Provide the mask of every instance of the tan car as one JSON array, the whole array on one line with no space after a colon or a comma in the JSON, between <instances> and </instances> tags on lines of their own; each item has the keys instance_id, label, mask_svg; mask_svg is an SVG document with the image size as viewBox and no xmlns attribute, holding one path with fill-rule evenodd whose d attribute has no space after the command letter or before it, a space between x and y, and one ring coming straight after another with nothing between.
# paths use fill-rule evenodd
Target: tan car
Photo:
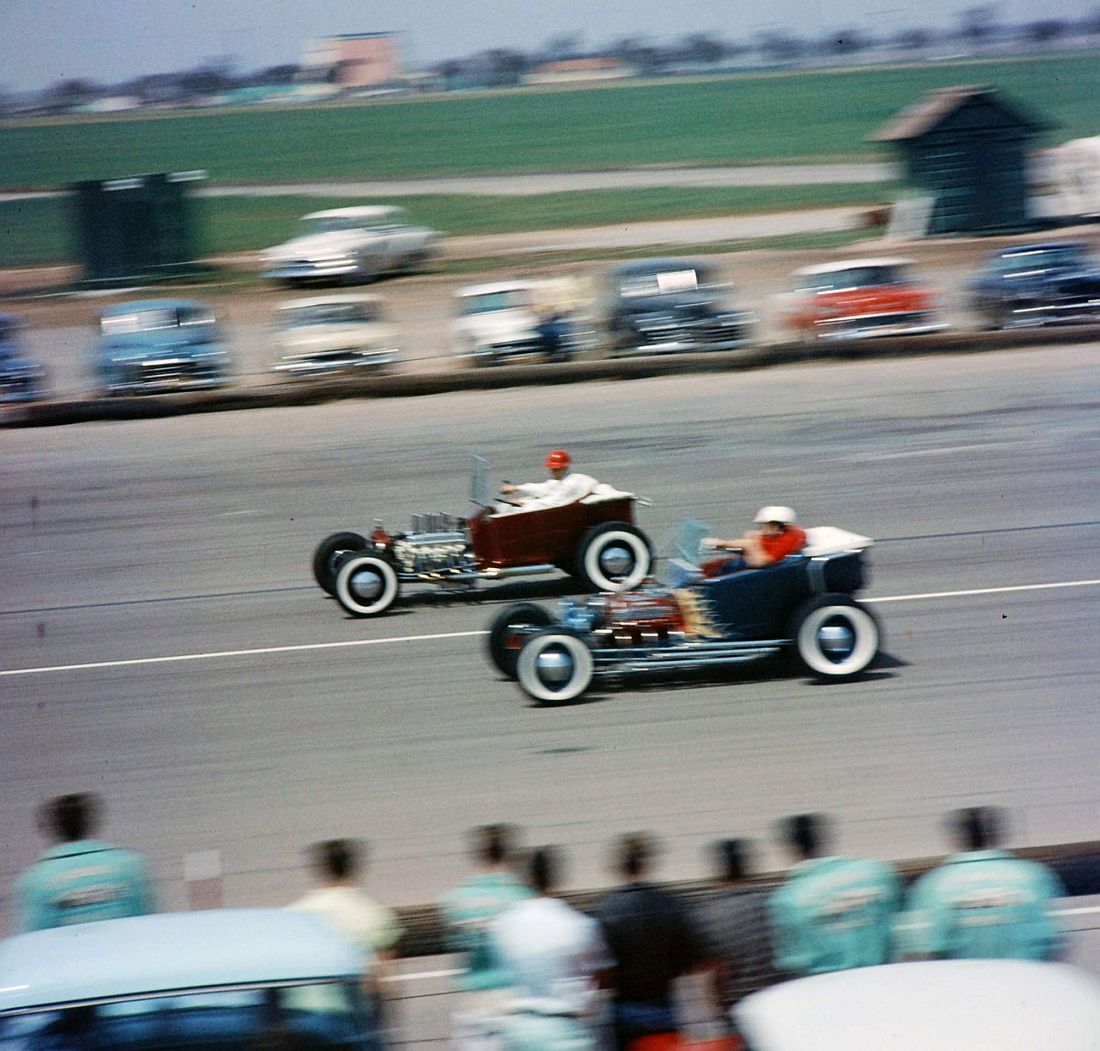
<instances>
[{"instance_id":1,"label":"tan car","mask_svg":"<svg viewBox=\"0 0 1100 1051\"><path fill-rule=\"evenodd\" d=\"M281 304L275 323L274 340L277 350L276 371L291 377L314 376L383 369L398 360L397 329L385 321L380 297L366 294L342 294L291 300Z\"/></svg>"}]
</instances>

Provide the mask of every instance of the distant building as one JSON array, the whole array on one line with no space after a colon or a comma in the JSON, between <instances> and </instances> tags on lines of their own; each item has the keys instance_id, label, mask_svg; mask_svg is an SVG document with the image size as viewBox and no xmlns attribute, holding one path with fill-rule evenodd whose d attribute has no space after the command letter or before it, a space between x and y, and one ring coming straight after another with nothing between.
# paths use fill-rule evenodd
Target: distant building
<instances>
[{"instance_id":1,"label":"distant building","mask_svg":"<svg viewBox=\"0 0 1100 1051\"><path fill-rule=\"evenodd\" d=\"M401 75L397 34L388 32L344 34L319 38L309 42L301 67L301 79L315 82L323 80L345 90L353 90L374 87L392 82Z\"/></svg>"},{"instance_id":2,"label":"distant building","mask_svg":"<svg viewBox=\"0 0 1100 1051\"><path fill-rule=\"evenodd\" d=\"M522 78L524 82L530 84L548 84L620 79L635 76L637 72L633 67L608 57L589 57L548 62L535 67Z\"/></svg>"}]
</instances>

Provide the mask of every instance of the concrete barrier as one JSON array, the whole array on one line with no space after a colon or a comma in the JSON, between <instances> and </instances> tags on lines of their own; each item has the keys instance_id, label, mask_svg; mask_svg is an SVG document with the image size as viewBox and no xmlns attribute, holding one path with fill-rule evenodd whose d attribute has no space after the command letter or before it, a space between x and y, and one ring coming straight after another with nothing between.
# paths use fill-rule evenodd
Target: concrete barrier
<instances>
[{"instance_id":1,"label":"concrete barrier","mask_svg":"<svg viewBox=\"0 0 1100 1051\"><path fill-rule=\"evenodd\" d=\"M430 373L400 373L280 382L254 387L231 387L215 391L154 394L104 399L55 400L9 409L0 419L0 426L53 426L94 421L149 419L200 413L310 405L352 398L410 397L464 391L575 383L589 381L616 381L701 372L741 371L816 361L841 361L987 352L1044 345L1062 345L1100 342L1100 324L1059 328L1023 329L987 333L951 332L931 336L878 338L871 340L777 344L731 351L588 359L562 363L543 363L444 369Z\"/></svg>"},{"instance_id":2,"label":"concrete barrier","mask_svg":"<svg viewBox=\"0 0 1100 1051\"><path fill-rule=\"evenodd\" d=\"M1053 869L1060 879L1068 897L1100 895L1100 841L1013 850L1013 855L1044 863ZM434 956L448 952L438 911L434 905L402 907L396 910L405 933L400 944L400 952L403 957ZM711 885L704 881L660 884L681 896L690 904L704 900L713 893ZM905 860L895 864L899 872L907 883L940 864L944 857ZM786 872L761 874L748 881L747 893L767 894L784 881ZM567 892L563 897L581 911L591 909L607 892L607 890Z\"/></svg>"}]
</instances>

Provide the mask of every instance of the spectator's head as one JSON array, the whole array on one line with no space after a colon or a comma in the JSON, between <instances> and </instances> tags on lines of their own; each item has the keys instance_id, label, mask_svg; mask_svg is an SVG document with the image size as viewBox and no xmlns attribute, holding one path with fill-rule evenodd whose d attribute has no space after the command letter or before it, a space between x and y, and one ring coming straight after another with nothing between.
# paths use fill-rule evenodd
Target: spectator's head
<instances>
[{"instance_id":1,"label":"spectator's head","mask_svg":"<svg viewBox=\"0 0 1100 1051\"><path fill-rule=\"evenodd\" d=\"M828 853L831 843L831 832L828 818L822 814L802 814L789 817L781 823L781 838L795 857L802 860L823 856Z\"/></svg>"},{"instance_id":2,"label":"spectator's head","mask_svg":"<svg viewBox=\"0 0 1100 1051\"><path fill-rule=\"evenodd\" d=\"M93 834L99 824L100 802L96 795L89 793L74 793L53 798L43 805L40 815L40 826L45 833L60 842L71 842L87 838Z\"/></svg>"},{"instance_id":3,"label":"spectator's head","mask_svg":"<svg viewBox=\"0 0 1100 1051\"><path fill-rule=\"evenodd\" d=\"M560 886L560 875L562 866L560 853L555 847L545 846L536 849L531 853L528 862L528 883L539 895L550 895Z\"/></svg>"},{"instance_id":4,"label":"spectator's head","mask_svg":"<svg viewBox=\"0 0 1100 1051\"><path fill-rule=\"evenodd\" d=\"M513 825L497 823L478 826L470 832L470 854L477 864L487 868L499 868L507 864L512 856L515 837L515 829Z\"/></svg>"},{"instance_id":5,"label":"spectator's head","mask_svg":"<svg viewBox=\"0 0 1100 1051\"><path fill-rule=\"evenodd\" d=\"M656 851L656 841L646 832L637 832L624 835L617 841L614 858L615 869L622 877L630 881L644 879L650 871Z\"/></svg>"},{"instance_id":6,"label":"spectator's head","mask_svg":"<svg viewBox=\"0 0 1100 1051\"><path fill-rule=\"evenodd\" d=\"M366 850L359 842L349 839L335 839L316 843L310 849L310 853L313 870L318 879L327 883L344 883L354 880L358 875L365 858Z\"/></svg>"},{"instance_id":7,"label":"spectator's head","mask_svg":"<svg viewBox=\"0 0 1100 1051\"><path fill-rule=\"evenodd\" d=\"M726 884L738 883L746 879L750 868L750 847L745 839L723 839L711 844L711 855L714 877L719 883Z\"/></svg>"},{"instance_id":8,"label":"spectator's head","mask_svg":"<svg viewBox=\"0 0 1100 1051\"><path fill-rule=\"evenodd\" d=\"M973 851L992 849L1000 845L1003 838L1003 813L996 808L980 806L959 809L950 815L948 823L952 837L960 850Z\"/></svg>"}]
</instances>

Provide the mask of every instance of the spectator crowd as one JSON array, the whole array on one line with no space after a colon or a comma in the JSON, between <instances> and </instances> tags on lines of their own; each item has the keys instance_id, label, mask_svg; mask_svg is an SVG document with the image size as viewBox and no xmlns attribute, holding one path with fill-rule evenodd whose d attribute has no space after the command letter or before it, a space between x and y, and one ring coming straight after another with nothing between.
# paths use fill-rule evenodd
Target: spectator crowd
<instances>
[{"instance_id":1,"label":"spectator crowd","mask_svg":"<svg viewBox=\"0 0 1100 1051\"><path fill-rule=\"evenodd\" d=\"M618 884L584 912L564 899L565 859L560 849L544 845L518 856L515 828L497 823L472 830L469 853L472 872L438 904L447 947L462 960L456 983L461 1003L453 1018L453 1045L461 1051L489 1048L566 1051L604 1049L652 1051L679 1046L678 980L693 974L713 1020L713 1048L738 1047L734 1008L748 992L788 978L912 959L982 958L1055 959L1062 949L1050 906L1064 892L1050 869L1002 850L1003 827L999 811L977 806L952 813L947 824L956 851L907 887L892 864L834 853L832 823L822 814L788 817L778 831L793 865L774 891L753 879L751 846L734 838L711 845L712 887L707 895L683 897L653 882L659 844L645 832L623 835L613 846L612 864ZM96 797L77 793L52 799L42 808L40 826L53 845L19 877L15 890L16 925L24 931L148 913L157 909L148 867L140 854L95 838L101 811ZM386 990L397 986L393 966L403 936L395 911L373 900L362 885L366 855L364 844L343 838L315 844L308 853L316 886L289 907L314 914L363 949L364 981L393 1029L397 1020L387 1010Z\"/></svg>"}]
</instances>

